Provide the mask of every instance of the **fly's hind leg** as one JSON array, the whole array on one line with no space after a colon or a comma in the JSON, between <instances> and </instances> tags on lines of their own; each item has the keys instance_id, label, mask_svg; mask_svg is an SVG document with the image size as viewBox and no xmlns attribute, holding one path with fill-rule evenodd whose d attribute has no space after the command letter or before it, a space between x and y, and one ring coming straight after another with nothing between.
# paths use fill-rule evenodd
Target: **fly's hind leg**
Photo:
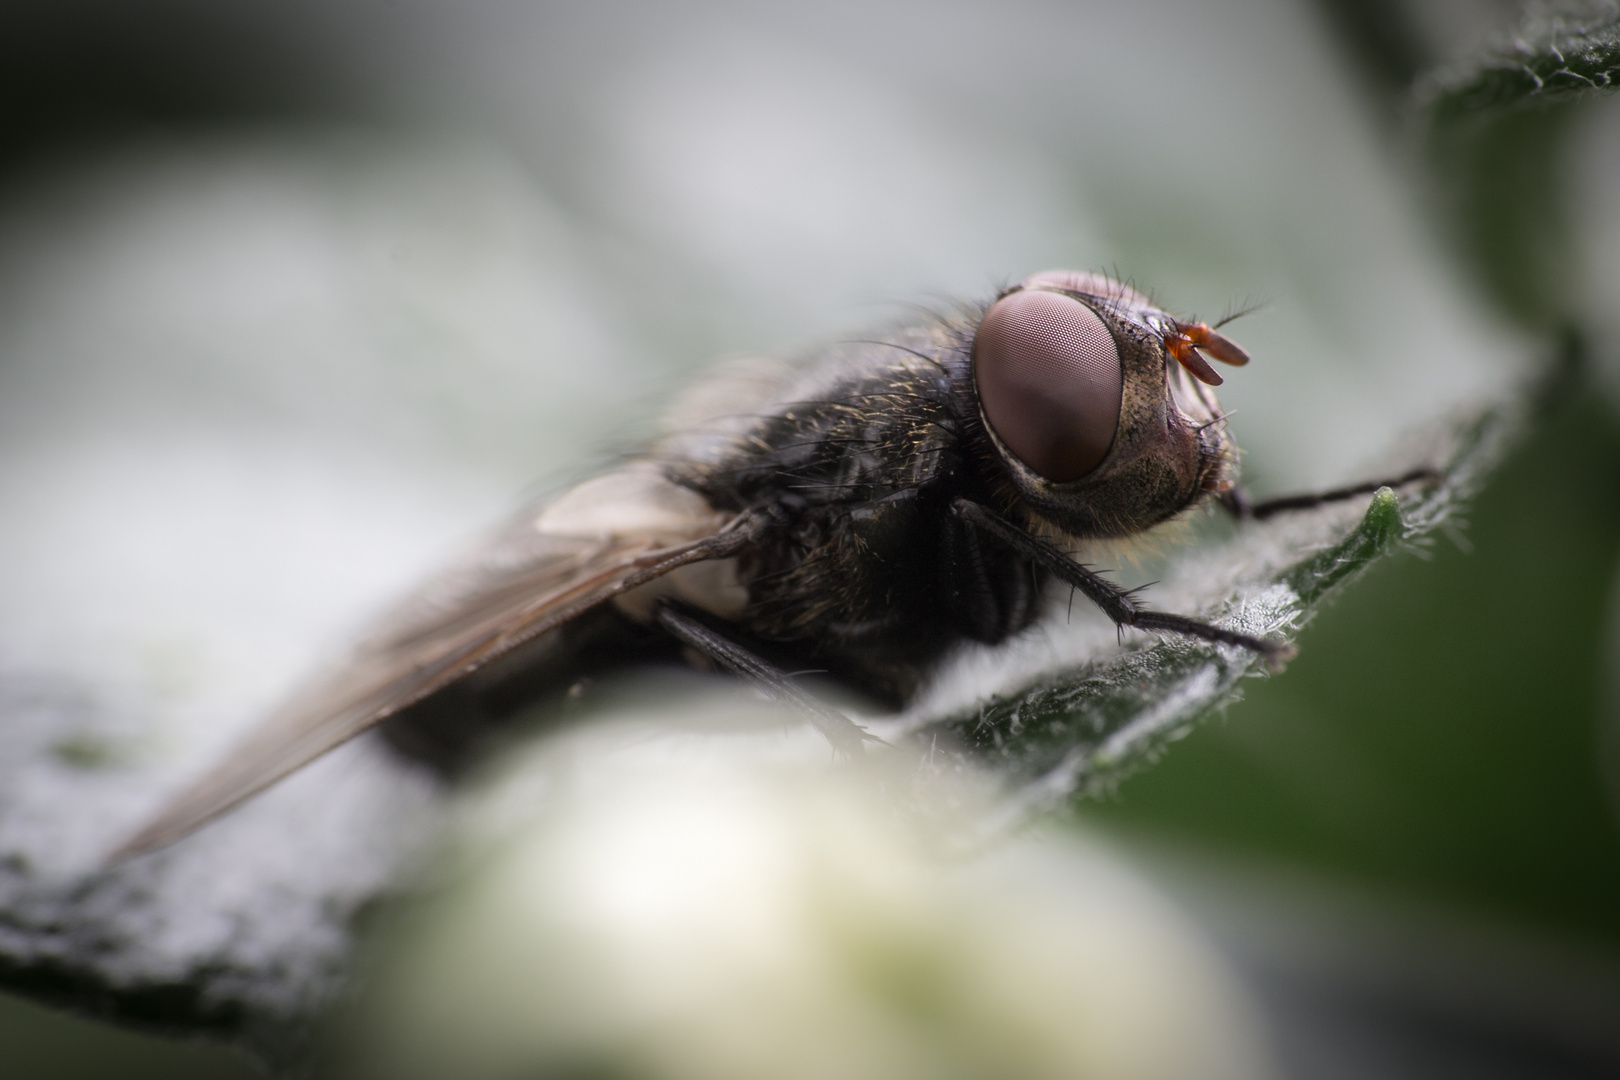
<instances>
[{"instance_id":1,"label":"fly's hind leg","mask_svg":"<svg viewBox=\"0 0 1620 1080\"><path fill-rule=\"evenodd\" d=\"M1088 568L1076 563L1065 553L1003 518L987 507L964 498L957 498L950 509L954 515L1008 545L1027 559L1076 589L1098 606L1118 626L1177 633L1213 642L1235 645L1258 653L1274 670L1295 654L1295 647L1285 642L1269 641L1219 627L1187 616L1144 610L1131 590L1123 589Z\"/></svg>"},{"instance_id":2,"label":"fly's hind leg","mask_svg":"<svg viewBox=\"0 0 1620 1080\"><path fill-rule=\"evenodd\" d=\"M790 674L744 648L712 627L665 601L655 608L654 617L658 625L678 641L763 690L772 699L802 712L839 753L852 756L860 754L866 742L875 738L843 713L824 704L802 688Z\"/></svg>"},{"instance_id":3,"label":"fly's hind leg","mask_svg":"<svg viewBox=\"0 0 1620 1080\"><path fill-rule=\"evenodd\" d=\"M1234 517L1244 520L1262 520L1283 512L1313 508L1328 503L1342 501L1358 496L1370 494L1384 487L1397 488L1417 483L1437 484L1445 478L1438 469L1424 467L1398 477L1374 481L1326 491L1274 498L1255 502L1240 488L1234 487L1221 495L1221 503Z\"/></svg>"}]
</instances>

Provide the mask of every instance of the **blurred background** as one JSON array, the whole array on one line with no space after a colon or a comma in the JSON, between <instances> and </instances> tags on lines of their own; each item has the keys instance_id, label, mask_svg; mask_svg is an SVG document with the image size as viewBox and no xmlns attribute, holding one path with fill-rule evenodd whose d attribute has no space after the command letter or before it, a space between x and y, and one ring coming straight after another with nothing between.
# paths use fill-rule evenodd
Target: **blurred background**
<instances>
[{"instance_id":1,"label":"blurred background","mask_svg":"<svg viewBox=\"0 0 1620 1080\"><path fill-rule=\"evenodd\" d=\"M1512 33L1522 9L1490 0L1155 0L1151 3L567 4L374 0L278 4L5 0L0 28L0 699L112 702L174 742L211 715L252 712L454 544L529 493L568 483L644 432L667 395L716 356L793 351L1054 266L1107 269L1149 288L1171 309L1208 317L1263 301L1232 330L1257 360L1223 387L1249 487L1266 494L1366 476L1406 433L1497 396L1532 400L1535 421L1456 537L1382 565L1306 631L1298 661L1079 818L1122 844L1220 940L1255 989L1285 1075L1299 1077L1601 1077L1620 1072L1620 574L1620 102L1593 101L1527 110L1493 123L1432 130L1411 91L1420 77ZM225 1050L150 1040L17 1000L0 1001L0 1047L10 1076L254 1076ZM61 752L93 758L120 748L67 741Z\"/></svg>"}]
</instances>

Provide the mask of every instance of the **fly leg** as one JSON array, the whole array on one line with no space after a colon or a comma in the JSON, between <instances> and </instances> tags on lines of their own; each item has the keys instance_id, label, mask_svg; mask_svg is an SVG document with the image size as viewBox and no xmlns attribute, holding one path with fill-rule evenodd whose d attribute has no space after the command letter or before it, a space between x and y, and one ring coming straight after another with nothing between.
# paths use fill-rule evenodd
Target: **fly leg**
<instances>
[{"instance_id":1,"label":"fly leg","mask_svg":"<svg viewBox=\"0 0 1620 1080\"><path fill-rule=\"evenodd\" d=\"M1294 646L1284 642L1267 641L1184 616L1141 609L1131 591L1118 586L1069 558L1066 554L1003 518L987 507L964 498L957 498L950 507L954 515L1008 545L1027 559L1076 589L1098 606L1117 626L1178 633L1214 642L1241 646L1260 655L1275 669L1296 652Z\"/></svg>"},{"instance_id":2,"label":"fly leg","mask_svg":"<svg viewBox=\"0 0 1620 1080\"><path fill-rule=\"evenodd\" d=\"M854 756L862 752L865 743L875 738L843 713L824 704L807 692L786 672L739 645L708 625L681 611L667 601L655 607L654 617L659 626L673 637L732 673L753 683L773 699L805 714L813 725L839 753Z\"/></svg>"},{"instance_id":3,"label":"fly leg","mask_svg":"<svg viewBox=\"0 0 1620 1080\"><path fill-rule=\"evenodd\" d=\"M1435 484L1443 480L1444 474L1434 468L1424 467L1395 478L1373 481L1328 491L1275 498L1253 503L1241 488L1234 487L1220 496L1222 505L1235 517L1244 520L1263 520L1281 512L1311 508L1372 493L1386 486L1396 488L1419 482Z\"/></svg>"}]
</instances>

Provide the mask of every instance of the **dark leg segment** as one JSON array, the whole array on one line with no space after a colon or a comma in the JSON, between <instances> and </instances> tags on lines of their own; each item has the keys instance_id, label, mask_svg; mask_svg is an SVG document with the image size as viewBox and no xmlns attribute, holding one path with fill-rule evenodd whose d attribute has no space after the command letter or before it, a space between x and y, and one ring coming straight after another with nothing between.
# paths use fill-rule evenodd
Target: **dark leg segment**
<instances>
[{"instance_id":1,"label":"dark leg segment","mask_svg":"<svg viewBox=\"0 0 1620 1080\"><path fill-rule=\"evenodd\" d=\"M1009 560L1001 556L1005 548L986 533L960 518L948 522L941 538L940 584L962 621L962 629L971 640L995 644L1032 622L1038 592L1029 564L1023 560Z\"/></svg>"},{"instance_id":2,"label":"dark leg segment","mask_svg":"<svg viewBox=\"0 0 1620 1080\"><path fill-rule=\"evenodd\" d=\"M1294 655L1294 646L1281 642L1270 642L1218 627L1184 616L1143 610L1138 607L1129 590L1122 589L985 507L965 499L956 499L951 506L953 514L1001 540L1056 577L1074 587L1099 607L1116 625L1179 633L1215 642L1235 645L1252 650L1274 665Z\"/></svg>"},{"instance_id":3,"label":"dark leg segment","mask_svg":"<svg viewBox=\"0 0 1620 1080\"><path fill-rule=\"evenodd\" d=\"M1327 503L1346 500L1357 496L1370 494L1386 486L1393 488L1419 482L1435 484L1445 479L1442 472L1428 467L1414 470L1400 477L1368 482L1352 486L1321 492L1275 498L1253 503L1240 488L1233 488L1221 496L1222 505L1236 517L1242 519L1263 520L1278 513L1315 507Z\"/></svg>"},{"instance_id":4,"label":"dark leg segment","mask_svg":"<svg viewBox=\"0 0 1620 1080\"><path fill-rule=\"evenodd\" d=\"M659 625L678 641L690 647L734 674L752 682L773 699L801 711L837 751L851 755L859 754L873 737L846 715L820 702L800 687L789 674L733 642L712 628L665 602L657 606L654 616Z\"/></svg>"}]
</instances>

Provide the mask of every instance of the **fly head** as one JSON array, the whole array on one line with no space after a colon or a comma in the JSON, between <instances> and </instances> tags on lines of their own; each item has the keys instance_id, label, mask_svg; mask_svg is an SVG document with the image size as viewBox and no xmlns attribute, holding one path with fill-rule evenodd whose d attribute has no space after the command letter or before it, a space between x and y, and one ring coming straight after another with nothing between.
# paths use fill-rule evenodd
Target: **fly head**
<instances>
[{"instance_id":1,"label":"fly head","mask_svg":"<svg viewBox=\"0 0 1620 1080\"><path fill-rule=\"evenodd\" d=\"M1073 536L1122 538L1139 533L1179 513L1204 495L1229 487L1232 450L1212 388L1221 382L1205 356L1236 365L1249 359L1234 343L1204 324L1180 322L1130 287L1097 274L1050 270L1031 277L998 297L979 323L972 346L972 373L981 424L1018 497L1034 512Z\"/></svg>"}]
</instances>

